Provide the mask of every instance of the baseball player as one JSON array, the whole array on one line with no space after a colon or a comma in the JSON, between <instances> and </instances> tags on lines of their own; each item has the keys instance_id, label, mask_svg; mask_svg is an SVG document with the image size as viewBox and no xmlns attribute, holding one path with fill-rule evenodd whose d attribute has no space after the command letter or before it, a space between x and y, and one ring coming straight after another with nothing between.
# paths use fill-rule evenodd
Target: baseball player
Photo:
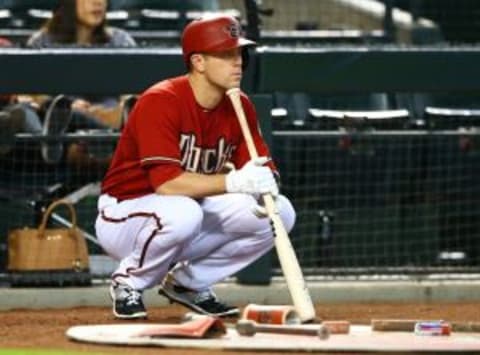
<instances>
[{"instance_id":1,"label":"baseball player","mask_svg":"<svg viewBox=\"0 0 480 355\"><path fill-rule=\"evenodd\" d=\"M102 194L99 199L96 231L99 241L108 254L119 260L119 266L113 274L110 292L113 302L113 313L118 318L127 319L147 317L142 298L142 291L160 284L160 294L199 313L216 316L228 316L238 314L238 308L220 302L212 290L212 285L237 272L270 250L274 243L270 224L259 204L261 194L270 193L275 197L281 218L289 231L294 226L295 212L289 200L280 194L274 177L275 167L269 157L269 151L259 131L255 110L250 100L243 93L241 98L260 158L250 160L244 139L232 105L225 93L229 89L239 87L242 76L245 48L256 43L240 36L240 23L231 16L215 15L192 21L184 30L182 36L183 58L188 69L188 74L159 82L146 90L138 99L123 130L110 166L102 184ZM234 165L236 169L226 170L227 163Z\"/></svg>"}]
</instances>

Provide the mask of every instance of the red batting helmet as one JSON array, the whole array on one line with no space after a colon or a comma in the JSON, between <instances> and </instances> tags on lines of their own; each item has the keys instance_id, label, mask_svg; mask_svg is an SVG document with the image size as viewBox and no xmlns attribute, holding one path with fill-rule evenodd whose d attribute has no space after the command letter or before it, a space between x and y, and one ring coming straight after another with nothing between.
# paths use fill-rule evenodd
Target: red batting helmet
<instances>
[{"instance_id":1,"label":"red batting helmet","mask_svg":"<svg viewBox=\"0 0 480 355\"><path fill-rule=\"evenodd\" d=\"M254 41L241 37L241 28L240 24L233 16L225 15L213 15L194 20L187 25L184 30L182 36L182 49L184 61L188 65L191 55L195 53L200 53L217 52L250 45L257 45Z\"/></svg>"}]
</instances>

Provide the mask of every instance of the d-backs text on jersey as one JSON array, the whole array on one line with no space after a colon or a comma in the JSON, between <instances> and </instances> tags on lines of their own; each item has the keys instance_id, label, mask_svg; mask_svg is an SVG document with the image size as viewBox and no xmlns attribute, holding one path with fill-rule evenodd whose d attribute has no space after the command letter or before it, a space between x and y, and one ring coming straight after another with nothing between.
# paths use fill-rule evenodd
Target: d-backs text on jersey
<instances>
[{"instance_id":1,"label":"d-backs text on jersey","mask_svg":"<svg viewBox=\"0 0 480 355\"><path fill-rule=\"evenodd\" d=\"M216 146L208 149L203 148L196 145L196 137L192 134L181 134L180 142L181 158L181 164L184 169L191 172L210 174L218 172L222 169L227 161L229 161L236 146L227 143L224 137L220 137Z\"/></svg>"}]
</instances>

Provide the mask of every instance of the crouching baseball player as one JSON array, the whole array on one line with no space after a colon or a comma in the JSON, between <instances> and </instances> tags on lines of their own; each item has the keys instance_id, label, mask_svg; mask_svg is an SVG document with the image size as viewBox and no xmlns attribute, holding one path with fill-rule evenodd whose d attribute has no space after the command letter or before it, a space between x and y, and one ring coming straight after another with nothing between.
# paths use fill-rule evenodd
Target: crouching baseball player
<instances>
[{"instance_id":1,"label":"crouching baseball player","mask_svg":"<svg viewBox=\"0 0 480 355\"><path fill-rule=\"evenodd\" d=\"M96 231L99 241L107 253L119 261L118 269L113 273L110 291L113 302L113 313L118 318L129 319L147 317L142 298L142 291L160 284L160 294L199 313L217 316L230 316L240 312L237 308L220 302L212 290L212 285L237 272L270 250L274 244L272 232L268 218L263 217L257 201L262 193L271 193L276 199L281 217L288 231L294 226L295 212L288 199L280 195L274 176L277 170L269 158L269 151L260 133L254 108L250 100L243 93L241 99L260 158L250 159L233 106L225 94L228 89L239 87L245 62L245 48L256 43L240 36L240 25L234 17L218 15L196 20L187 25L182 35L183 57L188 69L188 74L159 82L148 89L140 96L130 115L121 135L111 164L102 184L102 194L99 199ZM237 168L226 173L224 167L228 161Z\"/></svg>"}]
</instances>

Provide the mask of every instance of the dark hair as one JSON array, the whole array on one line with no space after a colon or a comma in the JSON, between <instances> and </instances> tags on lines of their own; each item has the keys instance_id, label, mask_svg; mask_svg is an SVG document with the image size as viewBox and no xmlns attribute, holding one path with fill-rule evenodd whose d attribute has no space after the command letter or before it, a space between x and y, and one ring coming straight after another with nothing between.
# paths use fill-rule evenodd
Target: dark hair
<instances>
[{"instance_id":1,"label":"dark hair","mask_svg":"<svg viewBox=\"0 0 480 355\"><path fill-rule=\"evenodd\" d=\"M75 44L77 40L76 35L77 18L76 5L76 0L59 0L58 4L53 13L52 18L48 21L44 27L47 32L53 37L54 41L63 44ZM92 38L92 44L104 44L109 42L109 36L106 30L106 20L104 19L100 25L93 31Z\"/></svg>"}]
</instances>

